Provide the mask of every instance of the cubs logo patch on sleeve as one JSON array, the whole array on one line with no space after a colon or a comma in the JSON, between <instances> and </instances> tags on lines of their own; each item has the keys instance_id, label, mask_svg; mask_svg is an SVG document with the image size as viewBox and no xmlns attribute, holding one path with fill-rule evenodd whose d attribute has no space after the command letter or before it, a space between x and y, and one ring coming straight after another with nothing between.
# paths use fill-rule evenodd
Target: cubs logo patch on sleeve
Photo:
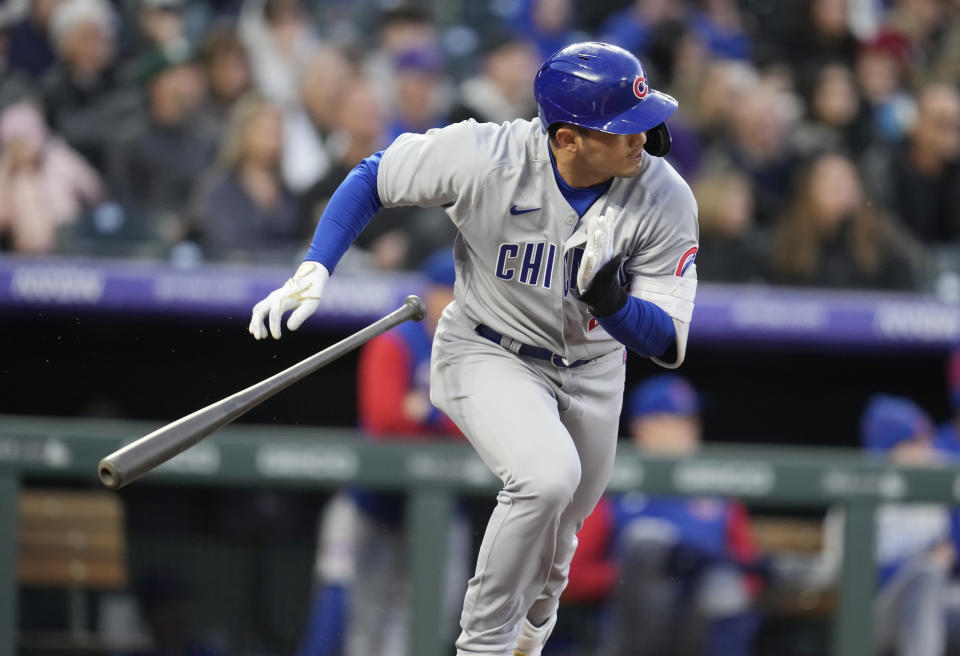
<instances>
[{"instance_id":1,"label":"cubs logo patch on sleeve","mask_svg":"<svg viewBox=\"0 0 960 656\"><path fill-rule=\"evenodd\" d=\"M680 259L676 268L675 273L676 277L682 277L688 268L694 261L699 248L695 246L687 250Z\"/></svg>"}]
</instances>

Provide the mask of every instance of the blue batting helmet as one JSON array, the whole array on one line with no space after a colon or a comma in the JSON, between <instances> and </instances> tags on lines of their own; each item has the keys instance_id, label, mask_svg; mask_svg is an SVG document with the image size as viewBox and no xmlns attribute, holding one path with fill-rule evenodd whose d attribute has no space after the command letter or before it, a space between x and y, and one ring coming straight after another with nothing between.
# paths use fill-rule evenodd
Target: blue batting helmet
<instances>
[{"instance_id":1,"label":"blue batting helmet","mask_svg":"<svg viewBox=\"0 0 960 656\"><path fill-rule=\"evenodd\" d=\"M873 453L885 453L903 441L932 436L935 429L927 414L916 404L907 398L878 394L871 398L861 418L860 429L862 442Z\"/></svg>"},{"instance_id":2,"label":"blue batting helmet","mask_svg":"<svg viewBox=\"0 0 960 656\"><path fill-rule=\"evenodd\" d=\"M677 110L678 102L670 96L650 88L644 68L638 58L623 48L599 42L587 42L568 45L547 58L538 71L534 84L534 91L539 109L539 115L544 131L553 123L564 122L591 129L614 134L634 134L648 131L648 143L645 149L656 155L663 156L670 150L670 135L664 121Z\"/></svg>"}]
</instances>

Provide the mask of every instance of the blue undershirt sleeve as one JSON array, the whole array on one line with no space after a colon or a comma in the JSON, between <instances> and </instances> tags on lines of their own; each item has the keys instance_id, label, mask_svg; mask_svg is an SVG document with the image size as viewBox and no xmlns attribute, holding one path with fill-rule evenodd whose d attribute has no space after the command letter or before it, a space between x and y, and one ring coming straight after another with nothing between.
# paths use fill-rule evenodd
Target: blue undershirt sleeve
<instances>
[{"instance_id":1,"label":"blue undershirt sleeve","mask_svg":"<svg viewBox=\"0 0 960 656\"><path fill-rule=\"evenodd\" d=\"M331 197L318 223L306 260L321 262L332 274L336 265L349 247L368 224L371 219L382 206L377 190L377 173L383 151L379 151L363 160L347 175Z\"/></svg>"},{"instance_id":2,"label":"blue undershirt sleeve","mask_svg":"<svg viewBox=\"0 0 960 656\"><path fill-rule=\"evenodd\" d=\"M605 317L597 317L597 321L610 335L633 351L645 357L658 357L665 353L677 337L672 318L663 310L654 303L628 295L627 303L618 311Z\"/></svg>"}]
</instances>

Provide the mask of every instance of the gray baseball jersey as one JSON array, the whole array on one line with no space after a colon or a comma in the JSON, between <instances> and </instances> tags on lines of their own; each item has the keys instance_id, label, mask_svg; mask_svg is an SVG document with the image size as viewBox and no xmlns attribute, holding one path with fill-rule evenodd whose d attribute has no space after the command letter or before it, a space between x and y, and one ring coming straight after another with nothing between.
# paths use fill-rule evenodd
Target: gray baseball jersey
<instances>
[{"instance_id":1,"label":"gray baseball jersey","mask_svg":"<svg viewBox=\"0 0 960 656\"><path fill-rule=\"evenodd\" d=\"M552 627L577 542L576 533L603 493L612 470L624 384L623 346L610 337L572 293L586 240L584 224L600 213L615 220L614 253L624 259L624 282L630 281L631 293L657 304L672 317L677 333L677 360L663 366L678 366L683 358L696 285L695 255L697 246L696 206L689 188L666 161L645 154L638 175L630 179L616 179L580 220L557 186L548 148L548 139L537 119L495 125L467 121L423 134L403 134L383 153L378 172L378 193L384 206L408 205L443 206L457 228L455 301L446 308L436 332L431 359L431 401L457 423L486 464L504 482L480 548L475 574L467 583L457 656L510 656L518 646L517 636L533 625ZM556 366L550 361L513 355L522 344L545 348L568 361L590 360L575 368ZM476 333L476 325L483 324L507 338L498 345ZM515 653L539 654L540 649L521 646Z\"/></svg>"},{"instance_id":2,"label":"gray baseball jersey","mask_svg":"<svg viewBox=\"0 0 960 656\"><path fill-rule=\"evenodd\" d=\"M677 334L677 361L662 365L675 368L683 360L696 287L695 257L698 237L695 200L687 184L665 160L647 155L636 178L615 178L610 188L580 220L555 183L546 137L538 119L500 124L466 121L422 134L403 134L384 153L378 170L378 192L384 207L403 205L443 206L459 231L455 249L457 272L455 297L467 317L519 342L545 347L571 361L593 358L621 347L591 317L586 306L571 294L586 238L584 226L591 215L601 213L615 218L615 252L626 258L622 271L631 282L631 293L658 305L673 318Z\"/></svg>"}]
</instances>

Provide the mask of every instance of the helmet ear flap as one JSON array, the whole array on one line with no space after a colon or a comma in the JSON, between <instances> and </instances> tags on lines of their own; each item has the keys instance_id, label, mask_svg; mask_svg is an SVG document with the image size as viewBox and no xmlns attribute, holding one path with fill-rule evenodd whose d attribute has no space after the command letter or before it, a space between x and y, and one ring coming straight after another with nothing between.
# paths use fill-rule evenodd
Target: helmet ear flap
<instances>
[{"instance_id":1,"label":"helmet ear flap","mask_svg":"<svg viewBox=\"0 0 960 656\"><path fill-rule=\"evenodd\" d=\"M664 157L670 152L672 145L672 137L669 128L665 122L646 131L647 139L644 148L649 154L660 157Z\"/></svg>"}]
</instances>

